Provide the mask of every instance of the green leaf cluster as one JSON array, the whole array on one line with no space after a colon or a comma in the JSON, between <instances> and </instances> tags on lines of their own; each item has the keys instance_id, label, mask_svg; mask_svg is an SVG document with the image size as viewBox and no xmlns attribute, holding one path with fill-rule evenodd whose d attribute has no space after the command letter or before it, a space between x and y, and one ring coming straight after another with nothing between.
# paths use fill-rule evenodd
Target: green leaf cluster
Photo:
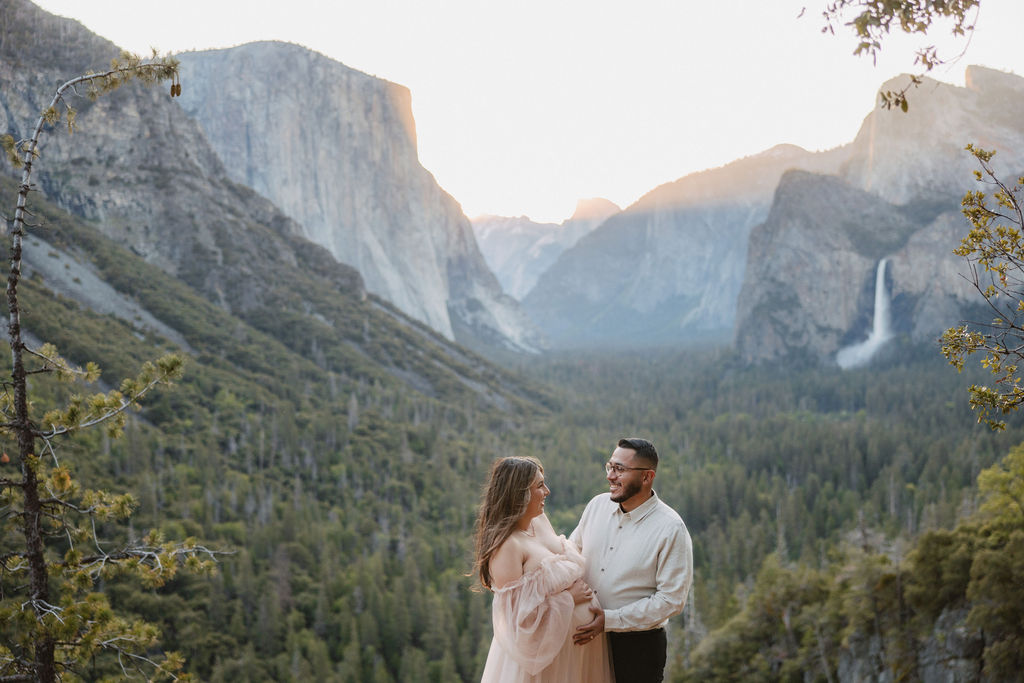
<instances>
[{"instance_id":1,"label":"green leaf cluster","mask_svg":"<svg viewBox=\"0 0 1024 683\"><path fill-rule=\"evenodd\" d=\"M973 228L953 252L965 258L970 271L967 279L984 300L992 314L991 320L970 325L964 324L949 329L942 335L942 353L951 364L961 371L967 358L976 353L982 354L981 364L994 378L995 385L974 384L970 387L971 405L979 419L994 429L1004 429L1002 417L1015 410L1024 402L1024 391L1018 371L1022 355L1020 342L1024 340L1024 240L1022 233L1024 222L1020 200L1024 177L1013 185L1007 185L993 172L992 161L995 153L968 144L967 148L982 168L974 174L976 179L995 188L991 196L982 191L968 191L962 201L962 210Z\"/></svg>"},{"instance_id":2,"label":"green leaf cluster","mask_svg":"<svg viewBox=\"0 0 1024 683\"><path fill-rule=\"evenodd\" d=\"M825 23L822 31L835 34L837 26L842 25L850 28L859 42L853 53L858 56L869 55L875 62L886 40L896 29L905 34L925 36L932 30L937 22L946 22L951 35L961 37L971 33L974 27L973 22L980 5L980 0L831 0L822 12ZM880 103L885 109L898 108L907 113L909 106L907 92L922 83L923 74L913 74L905 87L897 91L880 92ZM926 45L915 52L915 64L920 65L925 73L947 62L939 54L934 45Z\"/></svg>"}]
</instances>

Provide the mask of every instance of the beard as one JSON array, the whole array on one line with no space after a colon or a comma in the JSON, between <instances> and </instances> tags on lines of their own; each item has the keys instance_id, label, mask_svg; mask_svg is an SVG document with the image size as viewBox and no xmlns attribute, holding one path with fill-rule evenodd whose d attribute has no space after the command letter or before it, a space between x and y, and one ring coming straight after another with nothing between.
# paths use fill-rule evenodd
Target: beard
<instances>
[{"instance_id":1,"label":"beard","mask_svg":"<svg viewBox=\"0 0 1024 683\"><path fill-rule=\"evenodd\" d=\"M610 499L613 502L621 503L621 502L629 499L642 491L642 486L639 482L633 481L628 483L621 483L618 492L612 492Z\"/></svg>"}]
</instances>

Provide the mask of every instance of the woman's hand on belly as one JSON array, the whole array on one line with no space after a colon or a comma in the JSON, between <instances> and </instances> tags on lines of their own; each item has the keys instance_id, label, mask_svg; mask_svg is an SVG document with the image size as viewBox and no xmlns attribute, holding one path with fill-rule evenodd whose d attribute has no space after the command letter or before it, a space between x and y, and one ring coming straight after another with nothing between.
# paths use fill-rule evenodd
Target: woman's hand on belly
<instances>
[{"instance_id":1,"label":"woman's hand on belly","mask_svg":"<svg viewBox=\"0 0 1024 683\"><path fill-rule=\"evenodd\" d=\"M575 604L587 604L593 599L594 595L593 591L583 579L579 577L569 588L569 593L573 598Z\"/></svg>"}]
</instances>

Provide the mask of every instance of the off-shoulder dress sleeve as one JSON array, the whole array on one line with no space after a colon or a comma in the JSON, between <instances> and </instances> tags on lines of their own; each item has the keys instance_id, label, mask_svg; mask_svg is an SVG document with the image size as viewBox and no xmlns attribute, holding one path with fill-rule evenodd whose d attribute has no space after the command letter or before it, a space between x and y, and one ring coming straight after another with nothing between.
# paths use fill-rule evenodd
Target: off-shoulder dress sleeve
<instances>
[{"instance_id":1,"label":"off-shoulder dress sleeve","mask_svg":"<svg viewBox=\"0 0 1024 683\"><path fill-rule=\"evenodd\" d=\"M542 561L541 565L514 582L494 591L493 614L494 638L505 652L523 669L531 675L536 675L552 662L562 648L572 624L574 601L567 589L582 575L581 567L563 556L555 555Z\"/></svg>"}]
</instances>

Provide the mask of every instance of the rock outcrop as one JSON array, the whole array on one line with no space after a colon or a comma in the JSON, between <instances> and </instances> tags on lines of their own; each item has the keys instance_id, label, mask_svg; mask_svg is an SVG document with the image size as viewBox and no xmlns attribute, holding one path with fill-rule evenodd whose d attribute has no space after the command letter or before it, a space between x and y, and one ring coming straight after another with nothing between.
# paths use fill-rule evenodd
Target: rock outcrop
<instances>
[{"instance_id":1,"label":"rock outcrop","mask_svg":"<svg viewBox=\"0 0 1024 683\"><path fill-rule=\"evenodd\" d=\"M527 216L509 217L486 215L472 219L473 228L483 256L506 292L517 299L521 299L533 288L541 274L549 268L565 250L570 248L609 217L621 210L617 205L605 199L578 200L573 216L559 224L533 222Z\"/></svg>"},{"instance_id":2,"label":"rock outcrop","mask_svg":"<svg viewBox=\"0 0 1024 683\"><path fill-rule=\"evenodd\" d=\"M834 177L794 171L782 177L768 218L751 234L749 260L737 304L736 346L749 361L804 355L824 360L843 346L864 337L870 327L876 268L882 257L890 257L889 278L896 284L893 293L901 304L894 307L895 331L927 335L929 331L909 330L908 310L935 298L934 286L956 286L959 277L945 284L937 272L949 267L949 261L936 246L948 232L945 214L934 224ZM914 268L923 270L917 277L906 277Z\"/></svg>"},{"instance_id":3,"label":"rock outcrop","mask_svg":"<svg viewBox=\"0 0 1024 683\"><path fill-rule=\"evenodd\" d=\"M945 203L953 196L957 202L971 184L976 162L964 149L969 142L981 148L998 150L994 166L998 172L1019 173L1024 167L1024 130L1018 114L1024 102L1024 78L978 66L968 66L965 72L965 88L927 79L909 94L910 106L907 112L876 108L867 116L850 148L850 158L841 171L842 177L852 184L896 204L937 202ZM905 75L886 82L881 89L890 90L902 88L909 77Z\"/></svg>"},{"instance_id":4,"label":"rock outcrop","mask_svg":"<svg viewBox=\"0 0 1024 683\"><path fill-rule=\"evenodd\" d=\"M983 652L985 644L984 634L967 626L968 609L944 611L936 621L932 630L919 644L916 653L916 675L923 681L946 681L960 683L979 683L990 679L984 675L984 663ZM886 644L879 635L853 634L841 650L836 673L839 683L859 683L865 681L897 681L907 672L896 670L886 655Z\"/></svg>"},{"instance_id":5,"label":"rock outcrop","mask_svg":"<svg viewBox=\"0 0 1024 683\"><path fill-rule=\"evenodd\" d=\"M301 226L302 235L328 249L338 260L359 270L368 289L450 339L520 350L536 350L542 341L514 300L505 294L481 257L468 220L457 203L418 162L410 93L406 88L357 71L303 47L277 42L259 42L228 49L181 54L184 110L198 123L232 179L270 199Z\"/></svg>"},{"instance_id":6,"label":"rock outcrop","mask_svg":"<svg viewBox=\"0 0 1024 683\"><path fill-rule=\"evenodd\" d=\"M524 306L557 346L622 346L735 341L744 357L756 360L803 354L830 363L839 347L864 337L871 321L875 269L880 258L889 257L895 331L919 342L932 339L973 310L972 295L958 274L964 266L950 253L965 231L958 201L971 184L975 161L963 148L968 143L997 151L995 170L1013 179L1024 170L1024 127L1015 114L1024 106L1024 79L973 65L967 69L965 88L928 80L912 91L909 113L878 109L869 114L853 143L829 152L811 153L787 145L659 187L565 251L523 299ZM791 177L776 194L778 180L786 170L808 171ZM885 90L905 85L906 75L884 84Z\"/></svg>"}]
</instances>

